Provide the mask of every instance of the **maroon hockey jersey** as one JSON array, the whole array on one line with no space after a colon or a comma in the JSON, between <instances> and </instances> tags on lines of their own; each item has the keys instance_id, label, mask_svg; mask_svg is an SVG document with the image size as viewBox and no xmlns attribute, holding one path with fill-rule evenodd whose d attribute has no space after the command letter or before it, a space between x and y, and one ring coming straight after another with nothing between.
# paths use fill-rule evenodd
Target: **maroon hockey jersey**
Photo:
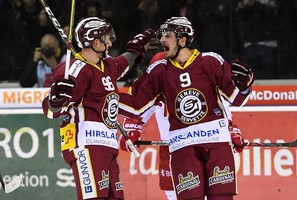
<instances>
[{"instance_id":1,"label":"maroon hockey jersey","mask_svg":"<svg viewBox=\"0 0 297 200\"><path fill-rule=\"evenodd\" d=\"M155 104L155 101L159 95L164 95L169 114L170 129L169 133L170 137L170 150L173 151L185 146L196 144L224 142L230 142L230 134L228 130L228 121L221 99L221 95L225 97L233 106L240 106L244 105L248 97L241 94L237 87L233 83L231 77L232 75L230 65L219 55L213 52L201 53L198 50L194 49L190 58L183 66L171 59L165 59L159 60L151 64L140 78L133 83L129 94L120 94L120 112L125 115L131 115L129 114L139 115Z\"/></svg>"},{"instance_id":2,"label":"maroon hockey jersey","mask_svg":"<svg viewBox=\"0 0 297 200\"><path fill-rule=\"evenodd\" d=\"M48 97L44 98L42 106L45 114L49 119L57 118L63 115L64 116L60 131L62 150L75 148L75 147L83 145L98 145L110 147L114 149L118 149L118 144L116 136L117 130L118 105L119 99L118 90L116 82L128 69L128 62L122 55L115 58L108 56L96 64L86 61L78 54L76 58L70 60L69 77L76 82L76 87L71 101L67 107L62 108L61 112L54 113L49 110L48 105ZM54 73L54 81L56 81L64 78L65 62L56 67Z\"/></svg>"}]
</instances>

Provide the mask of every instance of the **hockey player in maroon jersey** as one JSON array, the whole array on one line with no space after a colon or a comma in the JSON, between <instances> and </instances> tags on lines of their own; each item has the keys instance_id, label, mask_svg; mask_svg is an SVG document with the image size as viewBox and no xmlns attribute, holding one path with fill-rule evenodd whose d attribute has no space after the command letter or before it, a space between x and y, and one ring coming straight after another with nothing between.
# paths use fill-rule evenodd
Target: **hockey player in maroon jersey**
<instances>
[{"instance_id":1,"label":"hockey player in maroon jersey","mask_svg":"<svg viewBox=\"0 0 297 200\"><path fill-rule=\"evenodd\" d=\"M156 105L145 111L141 116L141 118L136 118L130 119L125 116L123 124L125 130L136 140L140 137L142 124L147 122L152 115L155 114L157 124L160 135L161 140L167 142L169 137L168 133L169 129L168 114L165 104L164 105L165 100L161 97L164 97L160 95L156 101ZM168 146L159 146L159 183L160 189L164 191L168 200L176 200L176 194L175 194L171 177L170 162L170 155ZM229 127L231 138L233 144L234 152L242 152L244 140L240 130L237 126L233 124L232 119L232 114L229 108L229 103L225 101L222 96L222 102L224 106L224 110L229 121ZM166 55L165 52L159 52L154 55L149 64L151 64L159 60L166 59ZM126 145L124 140L121 140L121 149L127 149Z\"/></svg>"},{"instance_id":2,"label":"hockey player in maroon jersey","mask_svg":"<svg viewBox=\"0 0 297 200\"><path fill-rule=\"evenodd\" d=\"M189 199L202 200L205 196L209 200L232 200L237 193L237 184L233 151L227 118L222 104L221 95L234 106L243 106L248 99L254 79L253 72L247 64L237 60L232 61L230 66L219 54L211 52L200 52L196 49L188 49L194 38L194 31L190 22L184 17L173 17L165 21L157 32L166 55L166 59L157 61L150 65L144 74L133 83L129 94L120 94L120 112L126 116L141 115L150 107L155 105L155 101L159 95L164 95L166 104L169 114L170 127L169 132L169 150L171 154L171 166L174 188L178 199ZM243 145L238 139L238 147L242 149Z\"/></svg>"},{"instance_id":3,"label":"hockey player in maroon jersey","mask_svg":"<svg viewBox=\"0 0 297 200\"><path fill-rule=\"evenodd\" d=\"M44 99L42 104L44 113L48 118L57 118L63 115L63 120L60 127L61 147L64 159L71 167L74 175L77 192L77 199L123 199L123 189L117 159L118 152L117 125L117 118L119 97L116 82L134 63L142 60L144 55L147 43L154 34L154 30L148 29L142 34L137 35L130 41L126 44L126 52L117 57L113 58L108 55L108 50L112 45L115 35L112 26L104 19L96 17L91 17L80 20L75 29L75 38L82 51L70 60L69 79L65 79L65 62L56 67L54 73L54 83L51 87L48 96Z\"/></svg>"}]
</instances>

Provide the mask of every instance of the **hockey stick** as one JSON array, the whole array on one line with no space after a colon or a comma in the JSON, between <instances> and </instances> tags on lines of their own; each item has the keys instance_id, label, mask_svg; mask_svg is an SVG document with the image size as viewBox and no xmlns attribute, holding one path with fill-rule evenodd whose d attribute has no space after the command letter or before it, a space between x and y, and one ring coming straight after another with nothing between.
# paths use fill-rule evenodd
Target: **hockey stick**
<instances>
[{"instance_id":1,"label":"hockey stick","mask_svg":"<svg viewBox=\"0 0 297 200\"><path fill-rule=\"evenodd\" d=\"M169 146L169 142L167 141L151 141L137 140L135 143L135 145L145 145L160 146Z\"/></svg>"},{"instance_id":2,"label":"hockey stick","mask_svg":"<svg viewBox=\"0 0 297 200\"><path fill-rule=\"evenodd\" d=\"M294 141L282 143L270 143L254 142L248 142L244 143L244 146L260 147L297 147L297 140Z\"/></svg>"},{"instance_id":3,"label":"hockey stick","mask_svg":"<svg viewBox=\"0 0 297 200\"><path fill-rule=\"evenodd\" d=\"M44 9L48 16L51 20L54 26L58 31L63 41L67 46L68 49L68 38L66 34L65 34L63 29L58 21L49 7L46 3L45 0L40 0L41 3ZM72 48L71 47L71 52L73 56L75 55L76 51Z\"/></svg>"},{"instance_id":4,"label":"hockey stick","mask_svg":"<svg viewBox=\"0 0 297 200\"><path fill-rule=\"evenodd\" d=\"M281 143L271 143L253 142L246 142L245 141L244 146L250 147L248 146L255 147L297 147L297 140L294 140L296 141ZM152 145L165 146L169 146L169 142L167 141L143 141L139 140L134 144L139 145Z\"/></svg>"},{"instance_id":5,"label":"hockey stick","mask_svg":"<svg viewBox=\"0 0 297 200\"><path fill-rule=\"evenodd\" d=\"M119 121L117 121L117 124L120 131L126 141L126 143L132 151L132 152L136 158L140 156L140 155L136 148L133 144L125 130L123 128Z\"/></svg>"},{"instance_id":6,"label":"hockey stick","mask_svg":"<svg viewBox=\"0 0 297 200\"><path fill-rule=\"evenodd\" d=\"M6 184L3 179L0 173L0 179L1 185L5 192L6 193L10 193L12 192L21 186L22 180L20 176L14 176L14 177L10 182Z\"/></svg>"},{"instance_id":7,"label":"hockey stick","mask_svg":"<svg viewBox=\"0 0 297 200\"><path fill-rule=\"evenodd\" d=\"M71 54L72 46L73 24L74 23L75 0L72 0L71 9L70 19L69 32L67 43L67 49L66 60L65 69L64 78L67 79L68 79L68 73L70 65Z\"/></svg>"}]
</instances>

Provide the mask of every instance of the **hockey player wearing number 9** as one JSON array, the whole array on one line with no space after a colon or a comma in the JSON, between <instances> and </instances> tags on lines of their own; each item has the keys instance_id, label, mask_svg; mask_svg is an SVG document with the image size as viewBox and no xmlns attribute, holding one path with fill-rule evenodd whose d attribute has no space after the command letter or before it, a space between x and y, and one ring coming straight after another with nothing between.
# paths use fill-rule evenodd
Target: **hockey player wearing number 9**
<instances>
[{"instance_id":1,"label":"hockey player wearing number 9","mask_svg":"<svg viewBox=\"0 0 297 200\"><path fill-rule=\"evenodd\" d=\"M254 78L251 68L245 63L239 60L233 60L230 65L219 54L212 52L200 52L196 49L189 49L194 37L194 29L186 17L173 17L168 19L160 27L157 33L164 50L166 58L152 63L142 75L133 83L129 94L121 93L119 107L121 113L127 116L140 115L151 106L154 106L159 95L164 95L169 115L168 119L170 124L169 135L169 149L171 156L170 161L175 192L178 199L213 200L232 200L237 193L237 181L234 158L234 154L228 122L221 99L221 94L232 106L244 106L248 99ZM236 140L240 146L240 140Z\"/></svg>"},{"instance_id":2,"label":"hockey player wearing number 9","mask_svg":"<svg viewBox=\"0 0 297 200\"><path fill-rule=\"evenodd\" d=\"M112 44L115 38L114 30L111 25L104 19L96 17L88 17L80 20L75 29L75 38L82 51L70 60L69 75L69 79L65 79L65 62L58 65L55 69L53 74L54 82L50 89L48 96L43 100L42 105L44 113L49 119L64 117L60 126L61 148L65 162L69 164L72 169L76 186L78 200L85 199L124 199L123 188L121 180L117 158L119 150L119 145L117 137L117 120L119 96L116 81L127 72L134 63L143 59L146 50L145 46L154 34L154 30L148 29L138 35L126 44L126 52L114 58L108 55L108 51Z\"/></svg>"}]
</instances>

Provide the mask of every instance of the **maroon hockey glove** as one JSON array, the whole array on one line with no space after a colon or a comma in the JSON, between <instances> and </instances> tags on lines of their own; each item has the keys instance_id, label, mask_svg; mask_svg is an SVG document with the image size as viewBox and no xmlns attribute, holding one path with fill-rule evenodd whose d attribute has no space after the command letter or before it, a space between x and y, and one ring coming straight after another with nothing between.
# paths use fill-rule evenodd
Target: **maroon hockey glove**
<instances>
[{"instance_id":1,"label":"maroon hockey glove","mask_svg":"<svg viewBox=\"0 0 297 200\"><path fill-rule=\"evenodd\" d=\"M124 118L123 123L123 127L124 129L127 133L130 139L133 144L138 140L140 139L141 125L142 123L141 118L132 118L134 119L128 118ZM122 150L131 152L132 150L126 144L126 139L123 137L121 137L120 142L120 147Z\"/></svg>"},{"instance_id":2,"label":"maroon hockey glove","mask_svg":"<svg viewBox=\"0 0 297 200\"><path fill-rule=\"evenodd\" d=\"M62 80L56 81L56 82L52 84L49 94L49 104L51 108L58 109L58 110L62 108L62 106L66 104L72 97L74 88L75 88L75 83L73 80L63 79Z\"/></svg>"},{"instance_id":3,"label":"maroon hockey glove","mask_svg":"<svg viewBox=\"0 0 297 200\"><path fill-rule=\"evenodd\" d=\"M154 35L154 31L151 29L147 29L141 34L136 35L132 40L130 40L126 45L126 51L131 52L133 52L139 55L136 59L135 62L137 63L142 62L143 58L144 60L145 52L145 46L150 40Z\"/></svg>"},{"instance_id":4,"label":"maroon hockey glove","mask_svg":"<svg viewBox=\"0 0 297 200\"><path fill-rule=\"evenodd\" d=\"M231 136L231 139L234 146L234 151L240 153L241 153L244 147L244 138L242 137L240 129L235 125L231 125L229 128Z\"/></svg>"},{"instance_id":5,"label":"maroon hockey glove","mask_svg":"<svg viewBox=\"0 0 297 200\"><path fill-rule=\"evenodd\" d=\"M232 79L236 87L241 91L245 91L253 84L254 80L254 75L249 65L243 62L238 59L236 59L231 62L231 69L232 75L233 73Z\"/></svg>"}]
</instances>

